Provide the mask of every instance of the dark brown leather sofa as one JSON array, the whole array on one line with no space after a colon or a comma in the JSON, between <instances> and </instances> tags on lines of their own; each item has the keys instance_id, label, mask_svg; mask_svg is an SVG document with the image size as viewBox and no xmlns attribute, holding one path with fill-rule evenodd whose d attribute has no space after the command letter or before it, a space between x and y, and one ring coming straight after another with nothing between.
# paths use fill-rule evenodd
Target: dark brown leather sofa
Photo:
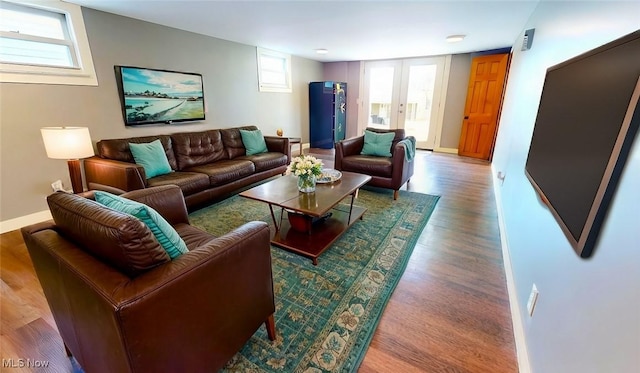
<instances>
[{"instance_id":1,"label":"dark brown leather sofa","mask_svg":"<svg viewBox=\"0 0 640 373\"><path fill-rule=\"evenodd\" d=\"M232 193L240 188L285 172L290 160L289 138L265 136L268 153L247 156L239 130L257 130L255 126L243 127L151 136L101 140L97 144L98 155L84 160L85 175L88 188L109 191L117 194L128 191L163 185L178 185L182 190L187 207L191 209ZM158 139L161 141L171 168L174 172L147 179L143 167L136 164L129 148L129 143L147 143Z\"/></svg>"},{"instance_id":2,"label":"dark brown leather sofa","mask_svg":"<svg viewBox=\"0 0 640 373\"><path fill-rule=\"evenodd\" d=\"M399 190L405 183L408 183L414 172L414 160L407 161L405 147L400 141L406 138L404 129L387 130L372 128L367 128L367 130L380 133L391 132L395 133L391 148L392 157L382 157L366 155L361 154L364 144L364 136L361 136L343 140L337 143L335 147L335 163L334 167L338 170L370 175L373 178L366 184L373 186L394 190L393 197L395 201L398 198Z\"/></svg>"},{"instance_id":3,"label":"dark brown leather sofa","mask_svg":"<svg viewBox=\"0 0 640 373\"><path fill-rule=\"evenodd\" d=\"M117 212L81 196L59 192L47 197L54 220L22 228L22 233L41 285L68 353L73 355L86 372L216 372L238 351L262 324L266 323L269 339L275 339L274 302L268 225L262 222L250 222L220 237L215 237L190 225L182 195L178 186L165 186L129 192L123 196L151 206L173 226L186 243L190 251L171 260L147 227L133 216Z\"/></svg>"}]
</instances>

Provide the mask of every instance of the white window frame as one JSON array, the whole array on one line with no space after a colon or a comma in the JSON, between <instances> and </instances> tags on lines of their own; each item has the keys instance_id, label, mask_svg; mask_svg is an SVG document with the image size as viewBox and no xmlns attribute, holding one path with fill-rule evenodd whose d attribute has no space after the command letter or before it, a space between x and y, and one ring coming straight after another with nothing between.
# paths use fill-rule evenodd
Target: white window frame
<instances>
[{"instance_id":1,"label":"white window frame","mask_svg":"<svg viewBox=\"0 0 640 373\"><path fill-rule=\"evenodd\" d=\"M62 13L66 15L70 37L73 42L78 66L77 68L34 65L24 64L0 63L0 82L7 83L61 84L70 85L97 86L98 82L83 19L81 8L79 5L59 1L45 0L1 0L4 2L27 6L47 11Z\"/></svg>"},{"instance_id":2,"label":"white window frame","mask_svg":"<svg viewBox=\"0 0 640 373\"><path fill-rule=\"evenodd\" d=\"M292 92L291 65L291 55L275 51L257 47L258 84L260 92L284 92L288 93ZM261 61L262 56L279 59L283 60L285 71L284 71L286 83L284 84L272 84L263 82L263 69Z\"/></svg>"}]
</instances>

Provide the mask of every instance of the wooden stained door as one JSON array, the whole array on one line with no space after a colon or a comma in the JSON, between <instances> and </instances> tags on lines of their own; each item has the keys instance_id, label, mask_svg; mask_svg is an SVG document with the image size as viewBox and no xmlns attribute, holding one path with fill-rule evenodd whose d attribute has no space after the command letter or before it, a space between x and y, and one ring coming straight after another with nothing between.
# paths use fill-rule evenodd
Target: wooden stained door
<instances>
[{"instance_id":1,"label":"wooden stained door","mask_svg":"<svg viewBox=\"0 0 640 373\"><path fill-rule=\"evenodd\" d=\"M458 151L459 155L489 160L492 151L497 129L497 124L503 95L509 55L505 54L498 54L473 58L467 97L465 106L464 117Z\"/></svg>"}]
</instances>

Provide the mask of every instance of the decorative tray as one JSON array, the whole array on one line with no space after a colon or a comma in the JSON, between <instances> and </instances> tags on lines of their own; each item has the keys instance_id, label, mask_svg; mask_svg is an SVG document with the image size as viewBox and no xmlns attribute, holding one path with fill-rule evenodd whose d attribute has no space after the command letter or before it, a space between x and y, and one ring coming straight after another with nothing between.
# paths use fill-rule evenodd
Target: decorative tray
<instances>
[{"instance_id":1,"label":"decorative tray","mask_svg":"<svg viewBox=\"0 0 640 373\"><path fill-rule=\"evenodd\" d=\"M342 173L340 171L333 169L323 169L321 175L317 178L316 182L321 184L326 183L331 183L337 181L342 177Z\"/></svg>"}]
</instances>

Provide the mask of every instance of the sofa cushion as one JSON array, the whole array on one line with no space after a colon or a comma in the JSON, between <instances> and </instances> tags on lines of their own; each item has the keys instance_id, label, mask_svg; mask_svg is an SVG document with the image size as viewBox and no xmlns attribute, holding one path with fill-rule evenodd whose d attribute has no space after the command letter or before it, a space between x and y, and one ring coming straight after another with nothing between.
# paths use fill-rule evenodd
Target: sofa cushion
<instances>
[{"instance_id":1,"label":"sofa cushion","mask_svg":"<svg viewBox=\"0 0 640 373\"><path fill-rule=\"evenodd\" d=\"M268 151L265 140L260 130L250 131L243 130L239 130L242 140L244 146L246 150L246 156L264 153Z\"/></svg>"},{"instance_id":2,"label":"sofa cushion","mask_svg":"<svg viewBox=\"0 0 640 373\"><path fill-rule=\"evenodd\" d=\"M171 173L155 177L147 180L149 188L150 187L169 185L175 185L179 186L184 196L192 195L207 189L210 187L210 183L208 175L201 173L178 171Z\"/></svg>"},{"instance_id":3,"label":"sofa cushion","mask_svg":"<svg viewBox=\"0 0 640 373\"><path fill-rule=\"evenodd\" d=\"M365 129L364 138L364 145L361 152L362 155L378 156L383 157L391 157L391 148L393 140L395 136L394 132L382 133L378 133L366 130Z\"/></svg>"},{"instance_id":4,"label":"sofa cushion","mask_svg":"<svg viewBox=\"0 0 640 373\"><path fill-rule=\"evenodd\" d=\"M149 143L140 144L132 143L129 144L130 150L136 163L142 165L145 171L145 175L147 179L160 175L164 175L172 171L160 140L155 140Z\"/></svg>"},{"instance_id":5,"label":"sofa cushion","mask_svg":"<svg viewBox=\"0 0 640 373\"><path fill-rule=\"evenodd\" d=\"M198 248L199 247L204 246L210 242L217 239L216 237L196 227L192 226L188 224L179 224L174 227L181 237L182 237L190 251Z\"/></svg>"},{"instance_id":6,"label":"sofa cushion","mask_svg":"<svg viewBox=\"0 0 640 373\"><path fill-rule=\"evenodd\" d=\"M245 126L236 128L222 129L220 131L224 145L226 151L229 159L233 159L237 157L246 155L246 150L244 146L240 132L241 128L243 130L252 131L257 130L257 126Z\"/></svg>"},{"instance_id":7,"label":"sofa cushion","mask_svg":"<svg viewBox=\"0 0 640 373\"><path fill-rule=\"evenodd\" d=\"M276 168L280 166L286 166L288 162L287 156L281 153L271 152L264 153L238 158L236 159L245 159L249 160L254 163L256 172L259 172Z\"/></svg>"},{"instance_id":8,"label":"sofa cushion","mask_svg":"<svg viewBox=\"0 0 640 373\"><path fill-rule=\"evenodd\" d=\"M190 168L186 171L193 172L198 172L203 173L209 176L209 181L211 186L214 187L226 184L250 175L255 173L256 169L254 165L251 161L244 159L234 159L232 160L224 160L209 164Z\"/></svg>"},{"instance_id":9,"label":"sofa cushion","mask_svg":"<svg viewBox=\"0 0 640 373\"><path fill-rule=\"evenodd\" d=\"M227 154L225 151L219 130L210 130L210 131L179 133L171 135L178 166L178 170L185 170L191 167L208 164L220 160L227 159Z\"/></svg>"},{"instance_id":10,"label":"sofa cushion","mask_svg":"<svg viewBox=\"0 0 640 373\"><path fill-rule=\"evenodd\" d=\"M374 156L360 155L343 157L342 162L342 170L352 172L364 174L372 176L376 176L388 178L392 176L393 164L393 159L391 158Z\"/></svg>"},{"instance_id":11,"label":"sofa cushion","mask_svg":"<svg viewBox=\"0 0 640 373\"><path fill-rule=\"evenodd\" d=\"M404 129L383 129L379 128L367 127L365 131L369 131L377 133L394 133L394 137L392 143L391 150L395 147L398 142L406 138L406 134Z\"/></svg>"},{"instance_id":12,"label":"sofa cushion","mask_svg":"<svg viewBox=\"0 0 640 373\"><path fill-rule=\"evenodd\" d=\"M96 191L94 194L96 201L106 206L118 211L129 214L141 220L149 228L171 259L174 259L188 251L186 244L171 225L158 213L153 209L147 205L102 191Z\"/></svg>"},{"instance_id":13,"label":"sofa cushion","mask_svg":"<svg viewBox=\"0 0 640 373\"><path fill-rule=\"evenodd\" d=\"M58 192L47 197L47 201L56 226L56 231L85 251L129 276L134 277L154 267L170 261L170 257L157 241L149 228L138 219L132 216L106 207L92 200L73 194Z\"/></svg>"},{"instance_id":14,"label":"sofa cushion","mask_svg":"<svg viewBox=\"0 0 640 373\"><path fill-rule=\"evenodd\" d=\"M129 146L130 143L149 143L155 140L160 140L169 164L173 170L177 170L177 162L174 154L171 137L168 135L160 135L156 136L151 136L116 139L110 139L102 140L97 143L98 154L102 158L110 159L124 162L135 163L134 159Z\"/></svg>"}]
</instances>

